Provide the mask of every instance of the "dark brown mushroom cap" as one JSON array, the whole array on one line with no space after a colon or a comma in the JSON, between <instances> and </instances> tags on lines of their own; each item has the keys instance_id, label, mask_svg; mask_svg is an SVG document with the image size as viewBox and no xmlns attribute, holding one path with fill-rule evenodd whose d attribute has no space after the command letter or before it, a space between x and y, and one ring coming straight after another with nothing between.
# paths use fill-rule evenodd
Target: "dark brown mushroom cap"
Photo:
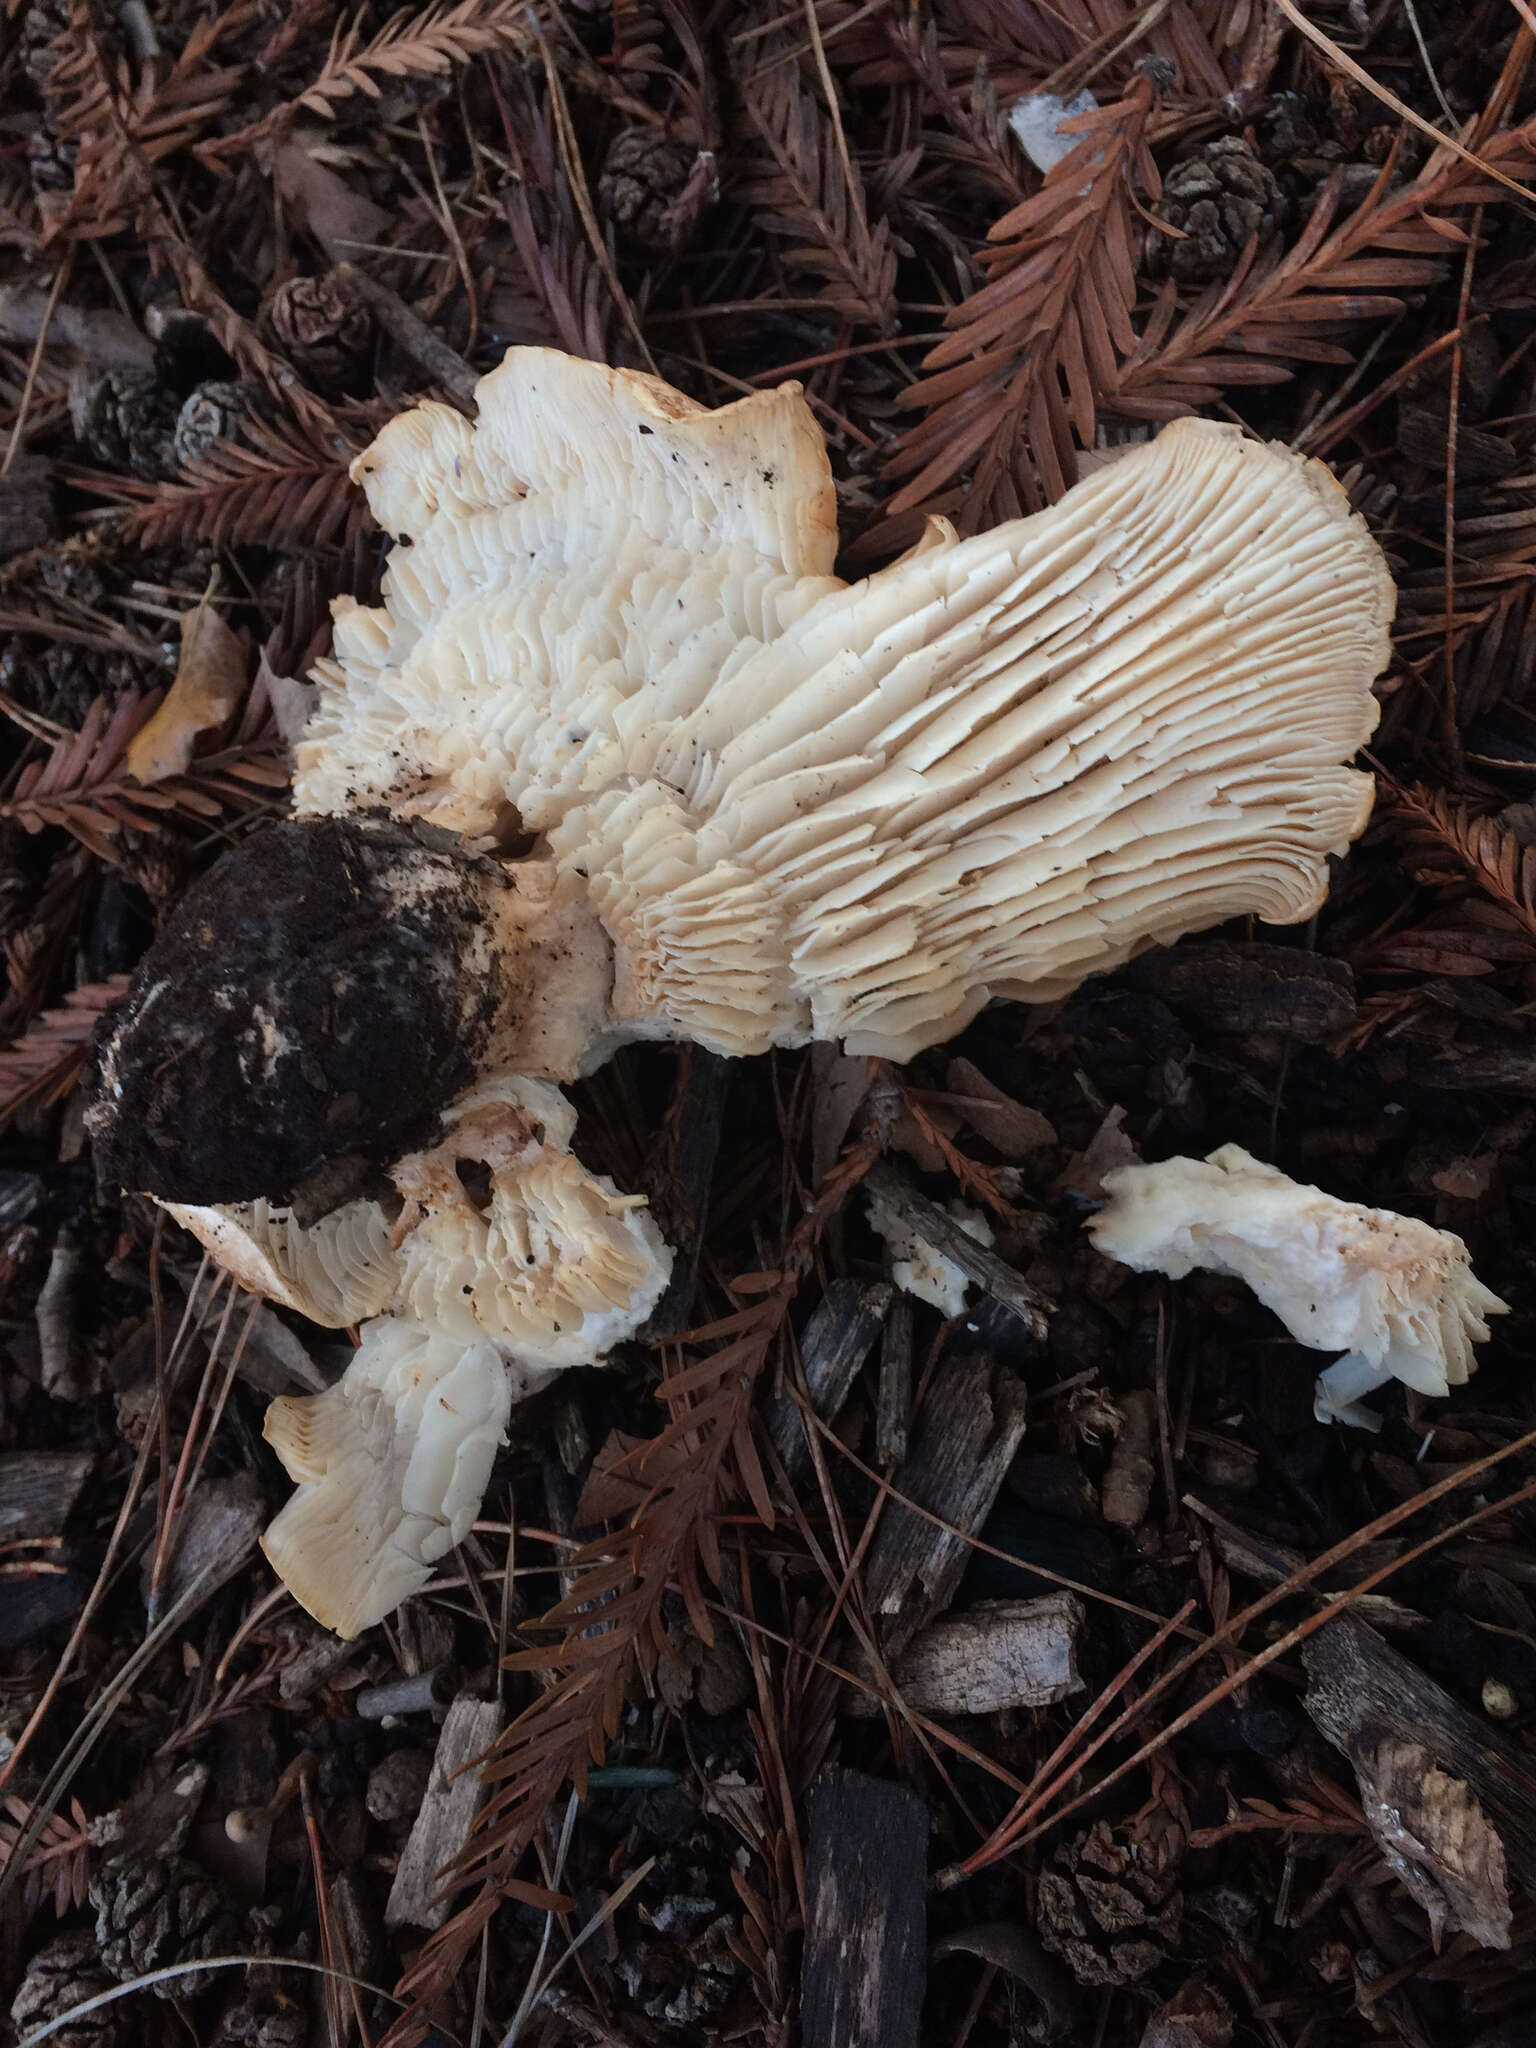
<instances>
[{"instance_id":1,"label":"dark brown mushroom cap","mask_svg":"<svg viewBox=\"0 0 1536 2048\"><path fill-rule=\"evenodd\" d=\"M493 899L500 887L490 865L387 821L329 818L285 822L229 853L190 891L144 957L123 1004L105 1020L97 1041L97 1091L88 1119L103 1180L179 1202L289 1201L328 1162L356 1159L358 1178L435 1139L441 1110L472 1082L496 1012L496 975L475 969L490 965ZM334 1201L354 1191L342 1174Z\"/></svg>"}]
</instances>

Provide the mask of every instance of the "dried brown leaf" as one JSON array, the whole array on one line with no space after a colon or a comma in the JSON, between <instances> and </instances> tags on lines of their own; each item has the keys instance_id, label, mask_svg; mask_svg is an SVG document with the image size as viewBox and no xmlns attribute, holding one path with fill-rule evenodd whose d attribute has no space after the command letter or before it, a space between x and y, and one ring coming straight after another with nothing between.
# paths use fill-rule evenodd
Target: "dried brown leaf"
<instances>
[{"instance_id":1,"label":"dried brown leaf","mask_svg":"<svg viewBox=\"0 0 1536 2048\"><path fill-rule=\"evenodd\" d=\"M195 740L202 732L222 726L233 715L247 686L248 660L246 647L207 598L182 619L179 662L171 691L128 745L124 758L125 772L142 784L154 784L185 773L191 764Z\"/></svg>"},{"instance_id":2,"label":"dried brown leaf","mask_svg":"<svg viewBox=\"0 0 1536 2048\"><path fill-rule=\"evenodd\" d=\"M1363 1810L1388 1862L1429 1916L1433 1943L1438 1950L1445 1929L1464 1932L1482 1947L1505 1948L1510 1946L1512 1910L1504 1848L1498 1834L1469 1785L1436 1766L1428 1749L1385 1735L1358 1770Z\"/></svg>"}]
</instances>

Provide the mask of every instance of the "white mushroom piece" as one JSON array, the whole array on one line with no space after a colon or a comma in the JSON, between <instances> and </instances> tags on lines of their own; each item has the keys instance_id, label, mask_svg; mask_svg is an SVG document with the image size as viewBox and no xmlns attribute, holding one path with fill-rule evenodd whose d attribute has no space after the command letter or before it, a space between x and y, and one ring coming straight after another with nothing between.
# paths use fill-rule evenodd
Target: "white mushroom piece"
<instances>
[{"instance_id":1,"label":"white mushroom piece","mask_svg":"<svg viewBox=\"0 0 1536 2048\"><path fill-rule=\"evenodd\" d=\"M558 1088L505 1076L473 1091L447 1111L442 1142L395 1164L395 1220L377 1200L352 1200L306 1228L274 1205L165 1205L243 1285L332 1328L363 1322L362 1342L341 1381L322 1395L278 1398L268 1411L264 1432L299 1490L266 1532L262 1547L287 1588L314 1617L347 1638L382 1618L426 1583L436 1562L465 1537L479 1508L513 1403L564 1367L598 1360L651 1312L670 1277L671 1257L641 1199L584 1170L568 1149L576 1116Z\"/></svg>"},{"instance_id":2,"label":"white mushroom piece","mask_svg":"<svg viewBox=\"0 0 1536 2048\"><path fill-rule=\"evenodd\" d=\"M1087 1225L1099 1252L1138 1271L1155 1271L1177 1279L1196 1269L1232 1275L1243 1281L1304 1346L1345 1353L1318 1377L1315 1402L1316 1417L1379 1430L1380 1419L1361 1398L1394 1377L1425 1395L1444 1396L1475 1369L1474 1344L1489 1338L1488 1315L1507 1312L1507 1304L1474 1277L1463 1240L1412 1217L1347 1202L1291 1179L1230 1143L1201 1161L1179 1156L1154 1165L1128 1165L1105 1176L1106 1204Z\"/></svg>"},{"instance_id":3,"label":"white mushroom piece","mask_svg":"<svg viewBox=\"0 0 1536 2048\"><path fill-rule=\"evenodd\" d=\"M246 1226L279 1208L323 1232L308 1298L337 1312L341 1274L368 1273L373 1308L383 1284L371 1249L386 1217L345 1212L440 1136L448 1107L491 1076L574 1079L628 1039L681 1037L736 1056L823 1039L902 1060L958 1031L993 997L1048 1000L1147 947L1242 913L1281 923L1305 919L1326 894L1327 864L1365 825L1372 783L1345 765L1372 731L1394 593L1382 556L1324 467L1223 425L1183 420L1088 478L1052 509L963 541L941 520L903 560L851 587L835 577L835 493L821 431L793 384L709 412L652 377L518 348L478 386L476 421L429 402L394 420L353 466L380 523L397 538L378 609L337 601L335 651L297 755L294 817L225 856L167 921L103 1037L92 1131L103 1177L178 1204L240 1210L204 1239L286 1296L294 1245ZM376 1349L357 1367L360 1411L392 1413L397 1465L417 1414ZM411 1309L431 1331L443 1304L418 1255ZM399 1248L437 1242L420 1221Z\"/></svg>"}]
</instances>

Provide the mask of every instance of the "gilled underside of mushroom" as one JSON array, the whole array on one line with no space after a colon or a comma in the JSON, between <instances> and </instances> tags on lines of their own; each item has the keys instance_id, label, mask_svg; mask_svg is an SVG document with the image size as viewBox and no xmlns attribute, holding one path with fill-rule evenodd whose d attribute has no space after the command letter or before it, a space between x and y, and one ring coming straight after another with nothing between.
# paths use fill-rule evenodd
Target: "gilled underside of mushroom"
<instances>
[{"instance_id":1,"label":"gilled underside of mushroom","mask_svg":"<svg viewBox=\"0 0 1536 2048\"><path fill-rule=\"evenodd\" d=\"M396 419L353 467L395 549L377 610L337 601L335 652L297 756L295 819L224 857L167 922L103 1038L92 1132L103 1177L160 1196L245 1283L333 1327L376 1317L346 1378L317 1402L278 1404L271 1435L301 1489L267 1541L298 1597L351 1628L389 1610L472 1517L513 1392L637 1329L664 1286L669 1256L644 1211L574 1161L549 1083L588 1071L627 1038L684 1038L738 1056L821 1037L900 1059L953 1035L992 997L1051 999L1145 947L1244 912L1280 923L1307 917L1326 892L1326 863L1364 827L1371 784L1346 765L1373 728L1394 592L1380 553L1324 468L1220 425L1183 420L1084 481L1051 510L963 542L940 520L906 558L851 588L835 577L835 497L821 431L792 384L710 413L652 378L523 348L480 384L478 422L429 403ZM346 1597L333 1598L308 1549L328 1530L346 1558ZM486 1200L470 1197L465 1158L490 1174ZM511 821L534 852L503 858Z\"/></svg>"},{"instance_id":2,"label":"gilled underside of mushroom","mask_svg":"<svg viewBox=\"0 0 1536 2048\"><path fill-rule=\"evenodd\" d=\"M1286 923L1307 917L1326 893L1326 861L1363 829L1372 785L1345 765L1372 731L1394 593L1382 556L1325 468L1223 425L1186 419L1092 475L1050 510L962 542L940 521L904 560L850 588L832 578L831 474L810 414L788 388L706 413L652 380L535 350L515 350L480 386L478 423L430 404L392 423L354 467L382 524L412 542L391 559L381 609L338 608L335 657L298 756L297 808L318 815L373 801L471 836L489 834L508 803L587 889L617 950L613 1024L623 1033L686 1037L738 1055L821 1037L901 1059L954 1033L992 996L1050 999L1146 947L1240 913Z\"/></svg>"}]
</instances>

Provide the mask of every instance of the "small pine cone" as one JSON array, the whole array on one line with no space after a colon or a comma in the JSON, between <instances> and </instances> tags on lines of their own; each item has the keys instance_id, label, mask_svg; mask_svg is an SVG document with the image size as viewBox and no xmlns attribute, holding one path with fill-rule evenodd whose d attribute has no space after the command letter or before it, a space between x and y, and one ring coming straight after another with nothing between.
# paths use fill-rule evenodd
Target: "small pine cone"
<instances>
[{"instance_id":1,"label":"small pine cone","mask_svg":"<svg viewBox=\"0 0 1536 2048\"><path fill-rule=\"evenodd\" d=\"M258 1989L235 2000L223 2013L211 2048L304 2048L310 2032L309 2014L304 2005L276 1991L264 1992Z\"/></svg>"},{"instance_id":2,"label":"small pine cone","mask_svg":"<svg viewBox=\"0 0 1536 2048\"><path fill-rule=\"evenodd\" d=\"M1157 217L1180 231L1182 240L1156 234L1148 245L1148 267L1154 274L1166 272L1181 282L1206 282L1230 276L1249 238L1257 233L1261 242L1282 226L1290 207L1275 177L1242 137L1228 135L1205 145L1200 154L1173 167L1165 181Z\"/></svg>"},{"instance_id":3,"label":"small pine cone","mask_svg":"<svg viewBox=\"0 0 1536 2048\"><path fill-rule=\"evenodd\" d=\"M160 1968L230 1952L239 1940L235 1921L214 1884L198 1866L179 1854L164 1859L146 1855L105 1864L91 1881L89 1896L97 1914L96 1936L102 1963L121 1982ZM171 2000L198 1997L214 1983L214 1972L194 1971L153 1986L157 1995Z\"/></svg>"},{"instance_id":4,"label":"small pine cone","mask_svg":"<svg viewBox=\"0 0 1536 2048\"><path fill-rule=\"evenodd\" d=\"M177 470L184 470L190 462L206 455L216 442L239 439L241 424L251 408L251 391L237 381L211 380L198 385L181 405L172 435L172 454Z\"/></svg>"},{"instance_id":5,"label":"small pine cone","mask_svg":"<svg viewBox=\"0 0 1536 2048\"><path fill-rule=\"evenodd\" d=\"M116 1981L97 1959L95 1939L85 1930L63 1935L39 1951L29 1962L9 2009L17 2038L22 2038L111 1987ZM115 2001L65 2026L50 2038L61 2048L119 2048L126 2036L126 2000Z\"/></svg>"},{"instance_id":6,"label":"small pine cone","mask_svg":"<svg viewBox=\"0 0 1536 2048\"><path fill-rule=\"evenodd\" d=\"M1177 1838L1098 1822L1054 1851L1039 1880L1039 1935L1045 1947L1065 1960L1081 1984L1119 1986L1139 1981L1166 1960L1182 1926L1182 1898L1177 1889Z\"/></svg>"},{"instance_id":7,"label":"small pine cone","mask_svg":"<svg viewBox=\"0 0 1536 2048\"><path fill-rule=\"evenodd\" d=\"M81 368L74 373L68 390L72 433L94 460L109 469L125 470L146 481L165 480L177 474L173 442L180 407L177 398L152 374L110 372L100 376Z\"/></svg>"},{"instance_id":8,"label":"small pine cone","mask_svg":"<svg viewBox=\"0 0 1536 2048\"><path fill-rule=\"evenodd\" d=\"M22 15L20 34L21 63L27 77L39 92L45 89L64 54L68 23L68 7L63 0L33 0Z\"/></svg>"},{"instance_id":9,"label":"small pine cone","mask_svg":"<svg viewBox=\"0 0 1536 2048\"><path fill-rule=\"evenodd\" d=\"M34 195L67 194L73 191L78 150L77 144L54 137L46 127L40 123L27 134L25 145L28 174Z\"/></svg>"},{"instance_id":10,"label":"small pine cone","mask_svg":"<svg viewBox=\"0 0 1536 2048\"><path fill-rule=\"evenodd\" d=\"M371 343L373 323L369 308L332 274L297 276L277 287L263 309L262 322L273 343L324 392L341 388Z\"/></svg>"},{"instance_id":11,"label":"small pine cone","mask_svg":"<svg viewBox=\"0 0 1536 2048\"><path fill-rule=\"evenodd\" d=\"M597 188L598 207L621 234L648 251L674 254L688 242L715 193L717 178L713 153L693 149L655 129L636 127L620 131L609 147Z\"/></svg>"}]
</instances>

